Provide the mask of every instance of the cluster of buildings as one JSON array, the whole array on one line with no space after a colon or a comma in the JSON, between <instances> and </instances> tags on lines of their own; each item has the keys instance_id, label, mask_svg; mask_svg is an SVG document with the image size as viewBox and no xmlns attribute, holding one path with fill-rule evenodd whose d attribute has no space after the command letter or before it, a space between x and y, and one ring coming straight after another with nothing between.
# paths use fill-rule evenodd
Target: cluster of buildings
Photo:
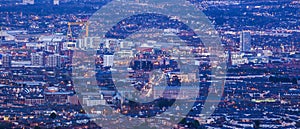
<instances>
[{"instance_id":1,"label":"cluster of buildings","mask_svg":"<svg viewBox=\"0 0 300 129\"><path fill-rule=\"evenodd\" d=\"M63 39L65 39L61 36L41 36L41 38L36 42L32 42L26 43L23 42L17 43L23 46L20 48L16 48L15 47L16 51L7 50L3 50L1 54L3 58L2 59L2 67L53 67L51 68L67 66L65 64L70 63L70 59L68 55L69 54L62 53L61 50L63 50ZM0 35L4 37L2 41L4 45L9 42L15 42L15 40L13 40L5 38L6 37L8 36L5 35ZM2 33L6 33L8 32L4 32ZM13 37L15 36L9 35Z\"/></svg>"},{"instance_id":2,"label":"cluster of buildings","mask_svg":"<svg viewBox=\"0 0 300 129\"><path fill-rule=\"evenodd\" d=\"M84 19L90 16L89 12L95 11L95 7L89 5L85 8L85 12L75 12L68 14L53 12L53 14L28 14L21 12L6 12L0 9L0 23L2 27L0 33L0 122L7 123L11 127L22 128L37 127L48 128L62 127L69 128L94 128L98 127L93 121L91 116L96 115L104 116L112 121L104 124L112 124L117 121L105 110L97 107L104 105L109 105L118 113L132 117L148 117L152 121L159 121L151 127L173 126L177 128L197 128L201 127L214 128L252 128L256 126L264 128L300 128L299 114L300 88L300 55L299 22L296 10L300 8L299 2L266 2L259 6L255 2L239 1L200 1L201 8L215 26L220 35L227 64L226 76L210 75L214 66L210 59L217 57L214 53L209 53L204 46L185 47L175 43L171 45L166 42L152 41L134 42L111 38L105 40L98 37L80 37ZM74 66L88 70L87 66L75 66L81 63L73 62L74 50L78 52L75 58L90 59L81 54L91 49L96 49L95 60L95 69L97 92L84 81L92 75L86 74L79 79L86 84L74 83L72 79ZM210 84L217 79L225 79L224 90L219 104L210 118L205 120L201 119L201 113L208 91L218 92L218 89L209 88ZM169 117L154 119L150 117L166 111L173 104L171 100L177 97L181 101L190 101L190 95L199 96L192 109L177 106L175 111L190 110L186 120L176 125L171 125L173 118L176 114L168 113ZM159 100L144 105L122 98L122 96L133 97L134 93L124 85L122 90L116 89L116 84L128 84L148 98ZM23 0L21 6L50 3L56 6L69 0L61 0L42 1L36 0ZM196 54L198 58L194 60L181 60L172 54L183 57L190 54ZM129 73L124 77L113 81L112 74L125 71ZM178 33L179 30L165 29L162 36L169 37L176 36L171 32ZM185 64L196 67L199 71L183 73ZM200 91L195 93L194 87L181 84L195 84L199 84ZM92 107L91 112L86 113L82 106ZM157 70L160 76L153 77L151 72ZM71 39L67 36L70 29L75 39ZM127 66L126 70L118 71L120 66ZM75 26L68 26L70 22L77 22ZM78 94L78 86L83 92ZM189 121L196 120L198 124ZM143 120L134 122L139 124ZM183 92L179 93L180 88Z\"/></svg>"},{"instance_id":3,"label":"cluster of buildings","mask_svg":"<svg viewBox=\"0 0 300 129\"><path fill-rule=\"evenodd\" d=\"M59 5L60 4L60 0L51 0L53 1L45 0L47 1L43 0L45 1L37 0L23 0L22 3L22 4L26 4L24 5L29 4L31 5L43 2L48 2L53 4L54 5Z\"/></svg>"}]
</instances>

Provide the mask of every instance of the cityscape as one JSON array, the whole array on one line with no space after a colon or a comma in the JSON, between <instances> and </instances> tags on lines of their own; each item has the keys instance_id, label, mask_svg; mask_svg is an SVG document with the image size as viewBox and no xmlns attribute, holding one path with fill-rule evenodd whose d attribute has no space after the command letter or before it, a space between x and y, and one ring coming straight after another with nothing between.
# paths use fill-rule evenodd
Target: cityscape
<instances>
[{"instance_id":1,"label":"cityscape","mask_svg":"<svg viewBox=\"0 0 300 129\"><path fill-rule=\"evenodd\" d=\"M146 11L148 6L157 10L163 9L180 4L172 1L150 5L144 0L122 0L118 1L104 0L0 0L0 128L22 128L26 129L53 128L91 129L98 128L125 128L142 129L169 128L173 129L234 128L300 128L300 0L282 0L278 1L270 0L224 0L220 1L200 0L189 0L179 8L172 10L179 14L184 13L183 19L188 19L186 23L198 25L203 21L193 21L202 14L196 16L191 12L184 12L184 8L190 4L196 6L207 18L214 30L207 29L205 24L196 30L182 22L180 18L151 13L140 14L124 18L116 22L98 16L99 11L114 2L124 2L126 6L138 9L143 6ZM135 11L116 6L106 12L125 16ZM111 23L115 25L107 32L101 27ZM105 37L99 36L103 29ZM203 32L203 37L196 32ZM99 16L110 15L105 13Z\"/></svg>"}]
</instances>

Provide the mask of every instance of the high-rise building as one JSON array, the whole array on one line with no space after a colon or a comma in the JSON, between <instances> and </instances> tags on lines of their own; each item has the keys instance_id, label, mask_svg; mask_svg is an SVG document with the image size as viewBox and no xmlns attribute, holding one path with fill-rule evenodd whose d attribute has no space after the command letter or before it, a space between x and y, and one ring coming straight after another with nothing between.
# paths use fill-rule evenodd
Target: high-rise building
<instances>
[{"instance_id":1,"label":"high-rise building","mask_svg":"<svg viewBox=\"0 0 300 129\"><path fill-rule=\"evenodd\" d=\"M103 66L107 66L105 67L109 66L113 66L114 55L104 55L103 60Z\"/></svg>"},{"instance_id":2,"label":"high-rise building","mask_svg":"<svg viewBox=\"0 0 300 129\"><path fill-rule=\"evenodd\" d=\"M46 57L46 67L61 67L61 56L58 54L52 54L54 55L50 55Z\"/></svg>"},{"instance_id":3,"label":"high-rise building","mask_svg":"<svg viewBox=\"0 0 300 129\"><path fill-rule=\"evenodd\" d=\"M23 0L23 4L34 4L34 0Z\"/></svg>"},{"instance_id":4,"label":"high-rise building","mask_svg":"<svg viewBox=\"0 0 300 129\"><path fill-rule=\"evenodd\" d=\"M2 57L2 67L8 68L11 67L12 55L8 54L3 54Z\"/></svg>"},{"instance_id":5,"label":"high-rise building","mask_svg":"<svg viewBox=\"0 0 300 129\"><path fill-rule=\"evenodd\" d=\"M31 65L34 66L44 66L44 56L43 52L39 52L37 53L31 53Z\"/></svg>"},{"instance_id":6,"label":"high-rise building","mask_svg":"<svg viewBox=\"0 0 300 129\"><path fill-rule=\"evenodd\" d=\"M231 53L232 55L231 50L230 51L229 49L228 54L227 66L231 66L232 64L232 57Z\"/></svg>"},{"instance_id":7,"label":"high-rise building","mask_svg":"<svg viewBox=\"0 0 300 129\"><path fill-rule=\"evenodd\" d=\"M251 35L249 31L242 31L240 35L240 51L250 51L251 49Z\"/></svg>"},{"instance_id":8,"label":"high-rise building","mask_svg":"<svg viewBox=\"0 0 300 129\"><path fill-rule=\"evenodd\" d=\"M59 5L59 0L53 0L53 4L55 5Z\"/></svg>"}]
</instances>

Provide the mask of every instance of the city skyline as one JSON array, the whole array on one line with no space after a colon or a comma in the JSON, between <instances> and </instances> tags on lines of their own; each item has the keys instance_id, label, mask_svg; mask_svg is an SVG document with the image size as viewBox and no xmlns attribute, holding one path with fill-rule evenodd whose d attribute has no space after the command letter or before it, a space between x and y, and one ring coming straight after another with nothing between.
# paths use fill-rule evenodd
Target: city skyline
<instances>
[{"instance_id":1,"label":"city skyline","mask_svg":"<svg viewBox=\"0 0 300 129\"><path fill-rule=\"evenodd\" d=\"M185 3L179 5L171 1L160 2L154 4L148 1L113 1L99 0L95 1L87 0L50 0L46 1L32 0L20 0L10 1L0 0L0 123L0 128L179 128L300 128L300 115L298 110L300 101L300 64L300 2L296 0L272 1L263 0L253 1L244 0L226 1L178 1ZM191 7L195 7L198 12L194 12ZM137 14L144 11L148 13Z\"/></svg>"}]
</instances>

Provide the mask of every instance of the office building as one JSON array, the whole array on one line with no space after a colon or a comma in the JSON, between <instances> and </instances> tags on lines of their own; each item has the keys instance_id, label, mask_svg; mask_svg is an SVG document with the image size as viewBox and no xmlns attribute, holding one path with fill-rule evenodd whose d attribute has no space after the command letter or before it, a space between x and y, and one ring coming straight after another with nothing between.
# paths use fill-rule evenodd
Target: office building
<instances>
[{"instance_id":1,"label":"office building","mask_svg":"<svg viewBox=\"0 0 300 129\"><path fill-rule=\"evenodd\" d=\"M252 50L251 49L251 35L249 31L242 31L240 35L240 51L244 51L244 52Z\"/></svg>"},{"instance_id":2,"label":"office building","mask_svg":"<svg viewBox=\"0 0 300 129\"><path fill-rule=\"evenodd\" d=\"M46 57L46 67L61 67L61 56L58 54L52 54L54 55L50 55Z\"/></svg>"},{"instance_id":3,"label":"office building","mask_svg":"<svg viewBox=\"0 0 300 129\"><path fill-rule=\"evenodd\" d=\"M113 66L114 55L104 55L103 60L103 66L108 67L109 66Z\"/></svg>"},{"instance_id":4,"label":"office building","mask_svg":"<svg viewBox=\"0 0 300 129\"><path fill-rule=\"evenodd\" d=\"M3 54L2 57L2 67L6 67L7 68L11 67L12 57L12 55L8 54Z\"/></svg>"},{"instance_id":5,"label":"office building","mask_svg":"<svg viewBox=\"0 0 300 129\"><path fill-rule=\"evenodd\" d=\"M37 53L31 53L31 65L34 66L44 66L44 56L43 52L39 52Z\"/></svg>"}]
</instances>

